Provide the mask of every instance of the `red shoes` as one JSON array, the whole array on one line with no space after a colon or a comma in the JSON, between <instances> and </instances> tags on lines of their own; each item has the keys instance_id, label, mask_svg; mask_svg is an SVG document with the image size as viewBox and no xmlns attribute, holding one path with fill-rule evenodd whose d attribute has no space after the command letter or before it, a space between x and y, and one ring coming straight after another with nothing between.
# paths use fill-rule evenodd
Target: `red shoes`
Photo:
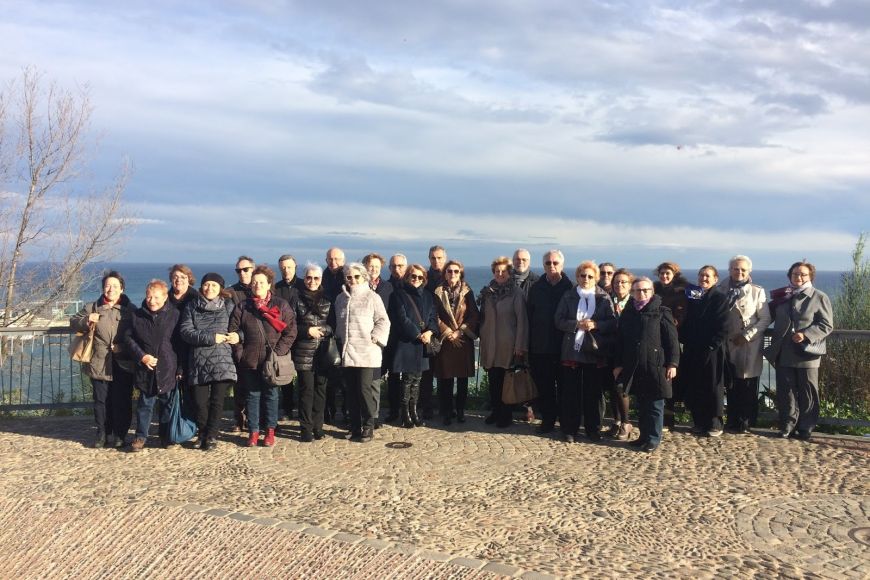
<instances>
[{"instance_id":1,"label":"red shoes","mask_svg":"<svg viewBox=\"0 0 870 580\"><path fill-rule=\"evenodd\" d=\"M259 435L259 431L251 431L247 443L247 447L255 447L258 445Z\"/></svg>"},{"instance_id":2,"label":"red shoes","mask_svg":"<svg viewBox=\"0 0 870 580\"><path fill-rule=\"evenodd\" d=\"M268 428L267 433L263 441L264 445L268 447L271 447L275 445L275 428Z\"/></svg>"}]
</instances>

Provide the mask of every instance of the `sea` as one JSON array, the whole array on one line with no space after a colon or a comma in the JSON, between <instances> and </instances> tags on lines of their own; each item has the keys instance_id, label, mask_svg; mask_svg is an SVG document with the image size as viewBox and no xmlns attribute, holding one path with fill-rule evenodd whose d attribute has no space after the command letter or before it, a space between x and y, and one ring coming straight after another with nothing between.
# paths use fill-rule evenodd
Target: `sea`
<instances>
[{"instance_id":1,"label":"sea","mask_svg":"<svg viewBox=\"0 0 870 580\"><path fill-rule=\"evenodd\" d=\"M143 302L146 285L153 279L162 279L168 282L170 264L119 262L95 265L91 265L92 281L83 291L81 299L85 301L95 300L100 294L100 280L102 273L112 270L118 271L125 279L126 293L135 306ZM757 270L752 272L753 283L760 285L768 291L788 285L788 281L785 269L781 270ZM189 266L198 280L206 273L215 272L221 275L229 286L238 280L234 270L234 264L226 264L190 263ZM816 271L815 286L832 297L838 293L844 272L836 271ZM465 279L476 294L493 278L488 266L468 266L465 271ZM647 275L654 280L653 267L629 268L636 275ZM388 278L389 274L384 268L383 276ZM692 277L686 276L690 282L696 282ZM568 275L573 279L573 267ZM724 279L726 272L719 272ZM277 270L276 265L270 265L273 269Z\"/></svg>"}]
</instances>

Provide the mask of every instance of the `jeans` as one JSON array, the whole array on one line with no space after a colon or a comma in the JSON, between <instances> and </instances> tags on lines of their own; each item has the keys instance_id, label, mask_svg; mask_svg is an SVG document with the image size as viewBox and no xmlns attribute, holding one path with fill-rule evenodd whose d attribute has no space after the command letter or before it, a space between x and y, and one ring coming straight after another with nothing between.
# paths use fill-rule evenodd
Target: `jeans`
<instances>
[{"instance_id":1,"label":"jeans","mask_svg":"<svg viewBox=\"0 0 870 580\"><path fill-rule=\"evenodd\" d=\"M213 439L217 437L223 412L224 402L227 390L233 381L218 381L200 385L195 385L191 388L196 408L196 421L201 438Z\"/></svg>"},{"instance_id":2,"label":"jeans","mask_svg":"<svg viewBox=\"0 0 870 580\"><path fill-rule=\"evenodd\" d=\"M639 441L644 441L656 446L659 445L662 439L662 434L664 414L664 399L659 398L655 399L644 395L639 395L637 398L638 403L639 419L638 423L639 431Z\"/></svg>"},{"instance_id":3,"label":"jeans","mask_svg":"<svg viewBox=\"0 0 870 580\"><path fill-rule=\"evenodd\" d=\"M136 410L137 422L135 438L147 439L150 427L151 420L155 404L159 401L160 405L159 422L159 433L161 442L165 444L168 433L168 425L170 418L169 398L171 393L167 393L148 395L142 392L140 392Z\"/></svg>"},{"instance_id":4,"label":"jeans","mask_svg":"<svg viewBox=\"0 0 870 580\"><path fill-rule=\"evenodd\" d=\"M113 435L123 440L126 436L132 422L132 397L134 378L133 374L122 370L117 364L113 364L113 381L107 381L92 379L95 422L99 431L106 435Z\"/></svg>"},{"instance_id":5,"label":"jeans","mask_svg":"<svg viewBox=\"0 0 870 580\"><path fill-rule=\"evenodd\" d=\"M267 385L262 379L260 370L243 369L242 375L247 391L247 397L246 408L249 427L249 432L256 432L270 428L274 429L277 425L280 388ZM261 409L264 415L261 421Z\"/></svg>"}]
</instances>

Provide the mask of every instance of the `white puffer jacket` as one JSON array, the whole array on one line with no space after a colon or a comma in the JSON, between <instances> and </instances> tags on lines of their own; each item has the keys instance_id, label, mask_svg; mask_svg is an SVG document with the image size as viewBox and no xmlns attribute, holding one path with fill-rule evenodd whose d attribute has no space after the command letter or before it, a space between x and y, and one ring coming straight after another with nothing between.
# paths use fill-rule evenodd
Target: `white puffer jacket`
<instances>
[{"instance_id":1,"label":"white puffer jacket","mask_svg":"<svg viewBox=\"0 0 870 580\"><path fill-rule=\"evenodd\" d=\"M351 287L350 292L346 286L342 288L342 292L336 299L335 307L336 321L336 335L341 351L341 364L345 367L380 368L382 364L382 350L387 343L390 329L390 323L382 299L365 284L358 284Z\"/></svg>"}]
</instances>

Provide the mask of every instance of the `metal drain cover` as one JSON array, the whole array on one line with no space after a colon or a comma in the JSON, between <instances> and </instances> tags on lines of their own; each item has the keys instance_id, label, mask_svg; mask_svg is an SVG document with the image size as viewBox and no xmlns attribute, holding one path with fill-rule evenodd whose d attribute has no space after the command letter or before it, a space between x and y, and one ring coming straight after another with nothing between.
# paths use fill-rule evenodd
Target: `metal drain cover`
<instances>
[{"instance_id":1,"label":"metal drain cover","mask_svg":"<svg viewBox=\"0 0 870 580\"><path fill-rule=\"evenodd\" d=\"M391 449L406 449L411 447L413 443L407 442L390 442L384 446Z\"/></svg>"},{"instance_id":2,"label":"metal drain cover","mask_svg":"<svg viewBox=\"0 0 870 580\"><path fill-rule=\"evenodd\" d=\"M858 543L862 544L866 546L870 546L870 527L858 527L854 528L848 532L848 536L853 540Z\"/></svg>"}]
</instances>

